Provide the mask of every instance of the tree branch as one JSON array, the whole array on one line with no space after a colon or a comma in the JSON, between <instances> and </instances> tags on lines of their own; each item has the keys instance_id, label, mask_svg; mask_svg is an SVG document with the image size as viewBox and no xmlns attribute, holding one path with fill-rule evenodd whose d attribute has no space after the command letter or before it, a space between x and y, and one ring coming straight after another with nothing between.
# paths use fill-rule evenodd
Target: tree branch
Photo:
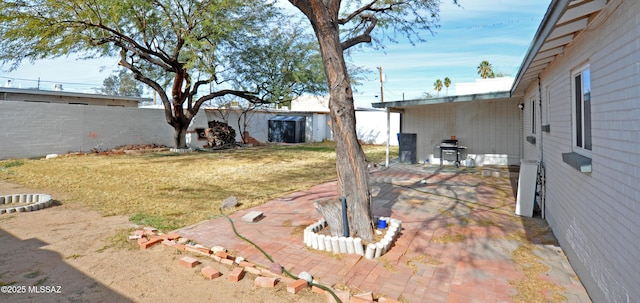
<instances>
[{"instance_id":1,"label":"tree branch","mask_svg":"<svg viewBox=\"0 0 640 303\"><path fill-rule=\"evenodd\" d=\"M347 17L338 19L338 24L343 25L355 18L362 13L366 11L375 13L388 11L393 9L394 6L398 6L403 5L408 3L404 1L390 3L386 6L376 8L372 7L379 1L374 0L369 3L361 7L350 14Z\"/></svg>"},{"instance_id":2,"label":"tree branch","mask_svg":"<svg viewBox=\"0 0 640 303\"><path fill-rule=\"evenodd\" d=\"M120 52L120 60L118 63L119 65L132 71L135 79L149 86L157 92L162 102L165 109L165 118L168 123L171 124L173 119L173 116L171 112L171 104L169 100L165 90L158 83L151 79L147 77L138 69L131 63L127 62L126 58L127 50L123 48Z\"/></svg>"},{"instance_id":3,"label":"tree branch","mask_svg":"<svg viewBox=\"0 0 640 303\"><path fill-rule=\"evenodd\" d=\"M203 103L210 100L227 95L233 95L244 99L248 101L253 104L265 104L270 103L258 97L257 97L255 92L251 92L234 90L226 89L228 90L223 90L217 91L201 97L196 101L193 107L194 112L197 112Z\"/></svg>"},{"instance_id":4,"label":"tree branch","mask_svg":"<svg viewBox=\"0 0 640 303\"><path fill-rule=\"evenodd\" d=\"M368 43L372 41L371 35L370 34L374 29L377 23L378 19L373 15L368 15L366 16L362 16L364 22L370 22L368 26L362 34L350 38L343 42L341 42L341 46L343 50L345 50L351 47L360 43Z\"/></svg>"},{"instance_id":5,"label":"tree branch","mask_svg":"<svg viewBox=\"0 0 640 303\"><path fill-rule=\"evenodd\" d=\"M356 17L363 12L371 9L371 8L377 1L378 0L374 0L369 3L361 7L350 14L345 18L342 18L338 19L338 24L343 25L347 23Z\"/></svg>"}]
</instances>

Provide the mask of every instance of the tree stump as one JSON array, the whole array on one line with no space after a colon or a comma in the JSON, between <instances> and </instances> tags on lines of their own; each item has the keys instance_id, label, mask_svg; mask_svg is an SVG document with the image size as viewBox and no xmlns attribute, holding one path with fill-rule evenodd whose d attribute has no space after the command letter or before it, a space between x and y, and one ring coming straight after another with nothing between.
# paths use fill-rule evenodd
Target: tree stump
<instances>
[{"instance_id":1,"label":"tree stump","mask_svg":"<svg viewBox=\"0 0 640 303\"><path fill-rule=\"evenodd\" d=\"M314 206L323 217L329 226L330 232L332 236L344 236L344 230L342 210L342 204L340 200L332 199L327 199L323 200L318 200L314 202Z\"/></svg>"}]
</instances>

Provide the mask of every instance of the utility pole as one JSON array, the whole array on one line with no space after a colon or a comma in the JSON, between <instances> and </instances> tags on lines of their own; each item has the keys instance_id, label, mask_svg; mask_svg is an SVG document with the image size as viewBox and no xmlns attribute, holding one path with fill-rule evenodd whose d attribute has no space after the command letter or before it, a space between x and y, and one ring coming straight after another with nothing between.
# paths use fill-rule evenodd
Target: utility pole
<instances>
[{"instance_id":1,"label":"utility pole","mask_svg":"<svg viewBox=\"0 0 640 303\"><path fill-rule=\"evenodd\" d=\"M386 106L385 109L387 117L387 133L386 148L385 167L389 167L390 142L390 109ZM382 68L381 66L376 68L379 70L380 94L380 99L381 103L384 103L383 81L383 75Z\"/></svg>"},{"instance_id":2,"label":"utility pole","mask_svg":"<svg viewBox=\"0 0 640 303\"><path fill-rule=\"evenodd\" d=\"M383 104L384 100L383 83L383 75L382 68L381 66L376 68L379 70L379 74L380 90L380 99Z\"/></svg>"}]
</instances>

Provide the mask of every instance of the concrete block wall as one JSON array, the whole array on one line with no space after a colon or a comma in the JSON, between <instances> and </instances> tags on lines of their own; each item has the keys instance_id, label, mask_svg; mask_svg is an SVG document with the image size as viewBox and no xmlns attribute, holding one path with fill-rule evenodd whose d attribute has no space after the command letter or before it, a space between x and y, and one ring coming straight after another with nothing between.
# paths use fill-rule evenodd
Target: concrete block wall
<instances>
[{"instance_id":1,"label":"concrete block wall","mask_svg":"<svg viewBox=\"0 0 640 303\"><path fill-rule=\"evenodd\" d=\"M38 157L53 153L62 154L70 152L87 152L93 149L105 150L128 144L159 144L173 147L173 128L166 123L163 108L140 108L33 102L0 100L0 159ZM267 142L268 134L268 120L278 114L303 115L307 117L306 131L306 142L316 142L331 138L328 114L296 112L256 112L251 114L248 129L251 136L262 142ZM358 112L358 130L366 134L366 138L373 143L386 142L386 123L369 125L371 121L381 121L386 117L384 112ZM189 130L208 127L208 121L223 119L211 110L201 110L190 125ZM197 133L188 133L187 144L192 147L201 147L207 143L198 139ZM238 116L236 112L231 111L226 118L236 130ZM370 130L381 125L385 127L375 130ZM394 127L392 129L392 139L395 139ZM374 133L379 135L375 138L370 135ZM397 144L397 140L392 140L392 144Z\"/></svg>"},{"instance_id":2,"label":"concrete block wall","mask_svg":"<svg viewBox=\"0 0 640 303\"><path fill-rule=\"evenodd\" d=\"M0 101L0 159L37 157L52 153L63 154L69 152L81 151L85 152L95 148L102 150L128 144L158 144L173 146L173 128L166 123L162 109L147 109L124 107L116 107L47 103L37 103L17 101Z\"/></svg>"},{"instance_id":3,"label":"concrete block wall","mask_svg":"<svg viewBox=\"0 0 640 303\"><path fill-rule=\"evenodd\" d=\"M268 141L268 120L278 115L301 116L305 116L305 142L320 142L324 140L333 140L332 133L330 126L330 113L282 111L256 110L248 114L248 122L247 129L252 137L259 141L264 142ZM356 111L356 125L358 138L368 144L385 144L387 139L386 128L386 113L383 111ZM229 123L231 127L235 129L237 134L237 141L241 140L237 122L241 111L231 109L229 110L205 109L204 111L208 121L223 121ZM390 129L391 133L390 144L398 146L397 134L399 131L400 118L398 113L391 113L391 125Z\"/></svg>"},{"instance_id":4,"label":"concrete block wall","mask_svg":"<svg viewBox=\"0 0 640 303\"><path fill-rule=\"evenodd\" d=\"M387 115L385 111L356 111L356 130L358 138L364 142L370 144L386 144L387 138L387 130L386 126L387 120ZM400 114L396 113L390 113L390 126L389 130L390 134L390 145L398 146L398 137L397 135L400 131Z\"/></svg>"},{"instance_id":5,"label":"concrete block wall","mask_svg":"<svg viewBox=\"0 0 640 303\"><path fill-rule=\"evenodd\" d=\"M548 111L551 131L542 135L547 180L546 203L546 218L579 277L594 302L640 302L640 259L636 257L640 247L640 128L640 71L637 66L640 55L640 23L637 17L640 13L640 1L608 1L607 6L560 56L550 66L541 76L543 92L549 89ZM562 161L562 153L572 152L571 91L571 72L587 63L590 65L592 93L592 173L582 173ZM528 89L527 98L538 94L537 84ZM525 158L537 159L538 155L525 148Z\"/></svg>"}]
</instances>

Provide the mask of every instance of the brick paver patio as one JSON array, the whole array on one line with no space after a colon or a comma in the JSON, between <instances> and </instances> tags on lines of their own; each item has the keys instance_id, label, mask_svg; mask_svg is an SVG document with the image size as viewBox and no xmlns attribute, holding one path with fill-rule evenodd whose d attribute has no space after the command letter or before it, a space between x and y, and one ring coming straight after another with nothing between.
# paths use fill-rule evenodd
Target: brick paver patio
<instances>
[{"instance_id":1,"label":"brick paver patio","mask_svg":"<svg viewBox=\"0 0 640 303\"><path fill-rule=\"evenodd\" d=\"M546 222L539 218L525 218L514 215L517 172L509 172L507 168L496 169L493 176L483 176L479 168L459 168L396 164L386 169L376 169L371 172L372 208L374 215L402 219L402 233L388 253L377 259L369 259L356 255L336 255L307 248L303 242L303 228L322 218L312 205L315 200L337 197L336 182L326 183L273 200L263 205L231 215L240 234L250 239L270 254L280 264L296 275L304 270L310 273L322 284L338 288L347 287L353 292L372 292L376 295L409 302L591 302L585 290L568 262ZM235 236L227 219L223 217L209 220L177 230L179 234L207 246L220 245L252 262L268 267L271 263L255 248ZM255 223L241 222L240 217L253 210L262 211L266 217Z\"/></svg>"}]
</instances>

